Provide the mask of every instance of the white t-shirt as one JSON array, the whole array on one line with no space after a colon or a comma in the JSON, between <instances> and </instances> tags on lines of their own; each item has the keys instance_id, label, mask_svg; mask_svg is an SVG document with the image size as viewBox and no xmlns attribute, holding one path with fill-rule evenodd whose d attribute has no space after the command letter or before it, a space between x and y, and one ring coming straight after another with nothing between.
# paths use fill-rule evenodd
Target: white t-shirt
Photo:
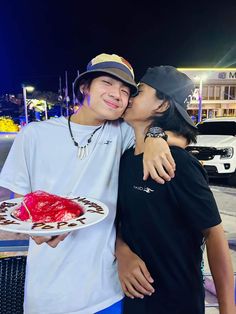
<instances>
[{"instance_id":1,"label":"white t-shirt","mask_svg":"<svg viewBox=\"0 0 236 314\"><path fill-rule=\"evenodd\" d=\"M77 156L77 150L69 134L68 123L64 117L60 117L41 122L29 123L17 136L13 144L0 176L0 185L19 194L26 194L31 191L42 190L64 196L83 196L97 199L105 203L109 208L109 215L105 220L93 226L73 232L55 248L51 248L47 244L37 245L31 239L28 254L26 276L24 314L91 314L107 307L120 300L123 296L118 278L114 255L115 233L114 223L117 197L119 164L122 153L133 144L134 135L132 129L124 122L108 122L95 133L89 146L89 155L80 161ZM71 122L74 138L80 145L84 145L96 126L83 126Z\"/></svg>"}]
</instances>

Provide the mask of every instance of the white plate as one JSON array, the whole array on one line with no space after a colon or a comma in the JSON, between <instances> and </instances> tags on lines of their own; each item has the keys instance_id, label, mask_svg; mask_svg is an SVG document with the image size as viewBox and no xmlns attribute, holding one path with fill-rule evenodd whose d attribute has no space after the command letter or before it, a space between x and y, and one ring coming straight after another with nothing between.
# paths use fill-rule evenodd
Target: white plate
<instances>
[{"instance_id":1,"label":"white plate","mask_svg":"<svg viewBox=\"0 0 236 314\"><path fill-rule=\"evenodd\" d=\"M22 233L27 234L33 236L40 236L57 235L83 228L93 225L103 220L107 216L109 211L107 206L103 203L97 200L83 197L71 198L79 204L84 210L84 214L74 219L70 220L66 222L41 223L37 223L22 221L13 217L11 214L14 209L20 204L23 198L17 198L0 202L0 230L12 232L17 233Z\"/></svg>"}]
</instances>

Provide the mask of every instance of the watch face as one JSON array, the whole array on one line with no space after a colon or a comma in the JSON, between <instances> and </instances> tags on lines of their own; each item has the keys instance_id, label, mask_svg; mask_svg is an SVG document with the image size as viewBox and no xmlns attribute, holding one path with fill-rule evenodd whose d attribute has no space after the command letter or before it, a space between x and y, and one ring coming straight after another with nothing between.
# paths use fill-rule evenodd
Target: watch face
<instances>
[{"instance_id":1,"label":"watch face","mask_svg":"<svg viewBox=\"0 0 236 314\"><path fill-rule=\"evenodd\" d=\"M151 127L149 130L150 133L154 134L158 134L163 133L163 129L159 127Z\"/></svg>"},{"instance_id":2,"label":"watch face","mask_svg":"<svg viewBox=\"0 0 236 314\"><path fill-rule=\"evenodd\" d=\"M168 137L167 135L163 129L159 127L150 127L145 137L145 140L147 137L158 138L156 137L162 138L167 141Z\"/></svg>"}]
</instances>

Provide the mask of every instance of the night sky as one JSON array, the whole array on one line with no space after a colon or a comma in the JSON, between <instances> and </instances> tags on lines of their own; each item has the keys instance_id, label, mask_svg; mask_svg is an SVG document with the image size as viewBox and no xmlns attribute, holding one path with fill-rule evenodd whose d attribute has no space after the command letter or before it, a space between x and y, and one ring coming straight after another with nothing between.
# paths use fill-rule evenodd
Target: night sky
<instances>
[{"instance_id":1,"label":"night sky","mask_svg":"<svg viewBox=\"0 0 236 314\"><path fill-rule=\"evenodd\" d=\"M9 0L0 2L0 92L16 93L21 91L21 83L29 83L44 91L49 90L57 92L59 76L62 76L62 81L64 86L64 71L68 71L70 85L75 77L77 70L84 71L89 60L98 54L103 52L119 54L128 59L133 66L138 80L148 66L167 64L179 67L216 66L236 66L236 1L189 1L185 4L181 1L102 1L90 0L64 1L62 5L57 1L44 0L34 1Z\"/></svg>"}]
</instances>

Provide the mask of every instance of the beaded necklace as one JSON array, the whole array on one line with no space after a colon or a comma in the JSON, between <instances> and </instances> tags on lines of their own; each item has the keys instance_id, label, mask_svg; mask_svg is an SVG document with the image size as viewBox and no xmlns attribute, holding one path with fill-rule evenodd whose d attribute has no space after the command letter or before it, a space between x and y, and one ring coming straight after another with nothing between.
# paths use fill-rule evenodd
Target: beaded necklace
<instances>
[{"instance_id":1,"label":"beaded necklace","mask_svg":"<svg viewBox=\"0 0 236 314\"><path fill-rule=\"evenodd\" d=\"M91 142L94 135L102 126L102 125L95 129L92 133L88 139L86 144L84 146L80 146L78 142L75 141L71 128L71 116L72 116L71 114L68 118L68 125L71 138L75 146L78 147L78 152L77 154L78 158L82 160L84 158L88 156L89 152L89 151L88 147Z\"/></svg>"}]
</instances>

